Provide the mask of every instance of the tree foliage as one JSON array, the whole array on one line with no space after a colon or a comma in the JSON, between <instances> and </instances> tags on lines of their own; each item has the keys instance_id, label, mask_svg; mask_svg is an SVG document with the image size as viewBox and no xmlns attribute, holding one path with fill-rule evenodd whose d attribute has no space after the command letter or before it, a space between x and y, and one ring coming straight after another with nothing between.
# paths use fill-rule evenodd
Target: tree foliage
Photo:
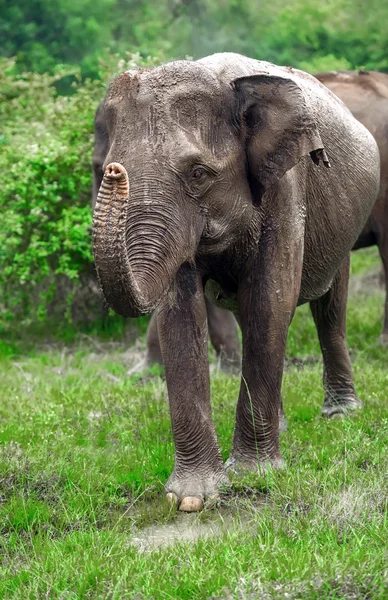
<instances>
[{"instance_id":1,"label":"tree foliage","mask_svg":"<svg viewBox=\"0 0 388 600\"><path fill-rule=\"evenodd\" d=\"M0 60L0 121L2 134L0 138L0 161L4 166L0 197L0 291L0 324L4 326L16 317L27 322L39 316L44 317L52 299L62 293L69 297L59 299L62 316L71 303L71 296L79 288L81 275L91 270L92 261L90 228L91 224L91 156L93 144L93 118L97 105L104 93L106 80L110 80L114 71L121 71L146 62L136 56L117 64L117 56L105 63L101 79L94 81L88 80L81 85L78 71L71 72L79 79L71 96L59 96L54 85L63 77L70 75L67 69L54 75L31 73L15 74L13 59ZM116 69L111 66L116 62Z\"/></svg>"},{"instance_id":2,"label":"tree foliage","mask_svg":"<svg viewBox=\"0 0 388 600\"><path fill-rule=\"evenodd\" d=\"M371 0L367 3L357 0L328 0L324 3L313 0L274 0L270 3L247 0L58 0L54 3L47 0L0 0L0 56L17 56L19 69L54 72L62 64L80 66L83 75L96 76L98 69L98 58L108 46L112 52L139 52L142 56L157 55L169 59L189 55L195 58L219 51L236 51L258 58L295 66L323 65L327 56L329 66L361 67L388 71L388 40L385 29L388 15L388 4L378 0Z\"/></svg>"}]
</instances>

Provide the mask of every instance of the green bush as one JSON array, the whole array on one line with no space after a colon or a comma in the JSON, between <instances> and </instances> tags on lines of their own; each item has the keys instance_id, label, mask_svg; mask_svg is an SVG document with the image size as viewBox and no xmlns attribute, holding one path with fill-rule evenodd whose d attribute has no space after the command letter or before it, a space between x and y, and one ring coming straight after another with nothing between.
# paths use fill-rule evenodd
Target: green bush
<instances>
[{"instance_id":1,"label":"green bush","mask_svg":"<svg viewBox=\"0 0 388 600\"><path fill-rule=\"evenodd\" d=\"M114 72L150 63L135 55L117 63L118 56L110 56L102 67L100 80L81 82L78 71L60 71L55 75L31 73L15 74L14 60L4 58L0 63L0 159L3 166L3 176L0 193L0 209L2 217L0 221L0 327L6 328L15 323L25 326L38 319L44 320L53 310L57 319L70 318L73 299L82 292L82 302L88 303L83 289L88 282L91 295L98 289L93 276L90 227L92 219L90 205L91 183L91 157L93 145L93 119L97 104L104 96L106 84ZM73 95L67 97L56 94L56 83L71 74L77 78Z\"/></svg>"}]
</instances>

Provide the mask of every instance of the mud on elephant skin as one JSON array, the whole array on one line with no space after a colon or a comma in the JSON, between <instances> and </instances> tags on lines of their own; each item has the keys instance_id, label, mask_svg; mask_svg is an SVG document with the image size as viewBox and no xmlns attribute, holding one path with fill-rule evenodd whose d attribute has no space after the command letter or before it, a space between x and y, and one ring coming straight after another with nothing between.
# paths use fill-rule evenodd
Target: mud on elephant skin
<instances>
[{"instance_id":1,"label":"mud on elephant skin","mask_svg":"<svg viewBox=\"0 0 388 600\"><path fill-rule=\"evenodd\" d=\"M175 449L175 468L166 485L166 492L185 510L197 510L227 482L226 469L280 467L283 463L279 445L279 420L281 388L287 331L297 305L309 302L317 328L324 360L324 414L343 413L360 406L353 384L353 377L344 335L350 251L370 213L379 189L379 157L375 140L335 96L315 78L303 72L223 52L197 61L175 61L149 70L129 71L118 76L109 87L104 106L110 142L93 219L93 246L97 271L107 303L118 313L132 318L156 310L162 355L165 368ZM232 450L225 469L211 416L205 294L209 282L215 282L213 300L223 306L225 299L238 316L243 338L242 374Z\"/></svg>"},{"instance_id":2,"label":"mud on elephant skin","mask_svg":"<svg viewBox=\"0 0 388 600\"><path fill-rule=\"evenodd\" d=\"M366 224L354 246L354 250L374 245L378 246L383 265L386 291L386 296L383 329L380 342L388 346L388 75L383 73L362 71L357 72L353 71L344 71L321 73L315 75L318 79L342 100L355 116L370 132L376 140L380 154L380 168L381 176L379 193L375 204Z\"/></svg>"},{"instance_id":3,"label":"mud on elephant skin","mask_svg":"<svg viewBox=\"0 0 388 600\"><path fill-rule=\"evenodd\" d=\"M221 369L227 373L238 373L241 367L240 344L236 320L231 312L206 301L208 329L210 340L216 352L217 360ZM94 122L95 141L92 164L92 197L91 202L93 211L96 203L98 192L102 183L104 172L103 168L104 162L109 150L109 134L104 112L104 105L102 101L96 111ZM147 331L146 340L146 357L140 368L145 368L155 364L163 365L157 325L157 316L155 312L151 318Z\"/></svg>"}]
</instances>

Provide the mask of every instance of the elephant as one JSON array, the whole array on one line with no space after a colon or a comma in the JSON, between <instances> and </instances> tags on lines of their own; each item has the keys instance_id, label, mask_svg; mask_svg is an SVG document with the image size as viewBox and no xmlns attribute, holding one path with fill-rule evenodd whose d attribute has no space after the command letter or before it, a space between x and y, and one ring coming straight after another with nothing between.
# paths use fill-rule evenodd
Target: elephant
<instances>
[{"instance_id":1,"label":"elephant","mask_svg":"<svg viewBox=\"0 0 388 600\"><path fill-rule=\"evenodd\" d=\"M380 154L381 177L379 194L371 214L355 245L354 250L371 246L377 244L383 264L386 292L384 319L381 341L383 345L388 345L388 75L384 73L361 71L335 71L315 74L319 80L342 100L355 116L370 132L376 140Z\"/></svg>"},{"instance_id":2,"label":"elephant","mask_svg":"<svg viewBox=\"0 0 388 600\"><path fill-rule=\"evenodd\" d=\"M101 288L107 302L117 313L132 318L157 310L157 324L165 370L175 451L175 467L165 486L167 499L183 511L199 511L229 482L229 473L284 468L279 442L279 416L287 331L297 306L309 302L316 325L324 361L324 416L348 413L363 406L355 390L345 332L350 253L372 209L379 190L379 152L374 138L342 102L311 74L232 53L219 53L194 61L179 59L151 69L130 70L117 76L110 85L103 106L109 134L109 148L104 164L104 173L93 216L93 252ZM231 453L224 465L211 414L205 295L212 302L237 314L243 339L242 371Z\"/></svg>"},{"instance_id":3,"label":"elephant","mask_svg":"<svg viewBox=\"0 0 388 600\"><path fill-rule=\"evenodd\" d=\"M216 306L206 299L206 305L209 336L217 356L221 370L227 373L238 373L241 364L240 347L237 324L232 312ZM92 196L91 201L93 211L104 174L103 165L109 149L109 135L104 113L104 105L102 101L98 106L94 120L94 138L95 142L92 163ZM154 364L163 364L157 328L157 314L154 312L149 323L146 336L146 344L147 348L144 366L148 367Z\"/></svg>"}]
</instances>

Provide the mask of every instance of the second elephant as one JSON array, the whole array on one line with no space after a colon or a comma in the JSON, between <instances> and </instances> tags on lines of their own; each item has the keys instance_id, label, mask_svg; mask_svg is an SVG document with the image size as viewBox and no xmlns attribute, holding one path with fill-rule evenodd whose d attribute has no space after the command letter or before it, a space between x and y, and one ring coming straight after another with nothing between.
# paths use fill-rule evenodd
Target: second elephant
<instances>
[{"instance_id":1,"label":"second elephant","mask_svg":"<svg viewBox=\"0 0 388 600\"><path fill-rule=\"evenodd\" d=\"M374 245L378 246L384 269L386 292L386 298L383 330L381 340L384 345L388 345L388 75L383 73L362 71L334 71L315 75L319 80L342 100L355 116L370 132L376 140L380 153L381 173L379 194L371 214L353 249L356 250Z\"/></svg>"}]
</instances>

